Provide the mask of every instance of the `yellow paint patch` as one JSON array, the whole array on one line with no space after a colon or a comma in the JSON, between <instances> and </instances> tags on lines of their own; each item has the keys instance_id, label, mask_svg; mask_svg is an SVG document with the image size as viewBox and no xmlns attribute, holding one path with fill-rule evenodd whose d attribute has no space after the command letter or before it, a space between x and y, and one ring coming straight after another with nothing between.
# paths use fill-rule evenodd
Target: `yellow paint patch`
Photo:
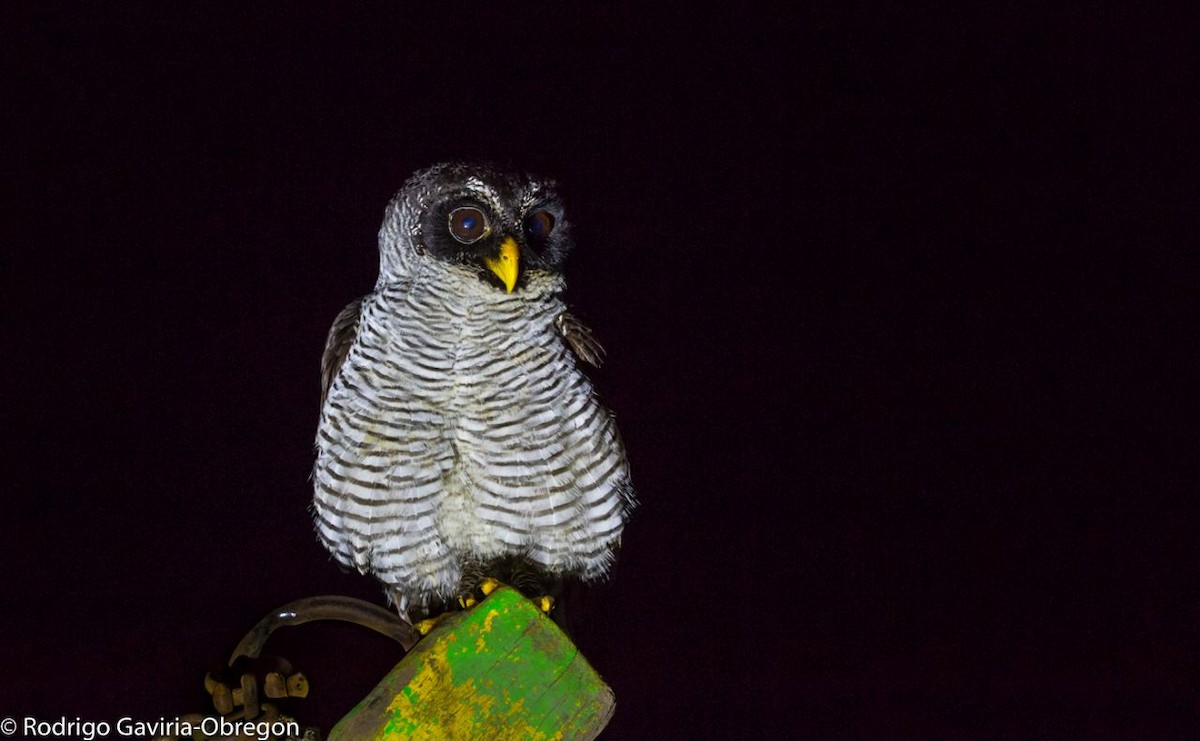
<instances>
[{"instance_id":1,"label":"yellow paint patch","mask_svg":"<svg viewBox=\"0 0 1200 741\"><path fill-rule=\"evenodd\" d=\"M492 630L492 624L494 620L498 615L498 611L493 609L485 616L483 625L481 629L480 634L476 640L475 646L478 653L482 653L486 651L487 645L486 639Z\"/></svg>"},{"instance_id":2,"label":"yellow paint patch","mask_svg":"<svg viewBox=\"0 0 1200 741\"><path fill-rule=\"evenodd\" d=\"M612 694L577 651L535 605L510 588L501 588L485 602L468 612L451 615L413 649L372 694L334 728L330 741L402 738L423 739L478 738L544 741L594 735L612 715Z\"/></svg>"}]
</instances>

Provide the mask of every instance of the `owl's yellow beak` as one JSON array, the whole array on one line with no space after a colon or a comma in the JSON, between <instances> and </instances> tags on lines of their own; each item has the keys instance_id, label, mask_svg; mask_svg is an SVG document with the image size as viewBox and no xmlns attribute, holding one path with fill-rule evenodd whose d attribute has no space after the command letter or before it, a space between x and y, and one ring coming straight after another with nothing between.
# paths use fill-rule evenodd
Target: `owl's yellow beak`
<instances>
[{"instance_id":1,"label":"owl's yellow beak","mask_svg":"<svg viewBox=\"0 0 1200 741\"><path fill-rule=\"evenodd\" d=\"M520 250L518 245L513 237L509 236L502 241L498 258L485 258L484 263L504 284L508 293L513 291L518 278Z\"/></svg>"}]
</instances>

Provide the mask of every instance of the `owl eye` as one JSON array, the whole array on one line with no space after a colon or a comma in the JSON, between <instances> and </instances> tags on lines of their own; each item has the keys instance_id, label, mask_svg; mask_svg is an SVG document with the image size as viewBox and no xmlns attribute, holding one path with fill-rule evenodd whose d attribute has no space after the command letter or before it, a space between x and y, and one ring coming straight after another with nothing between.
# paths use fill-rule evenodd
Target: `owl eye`
<instances>
[{"instance_id":1,"label":"owl eye","mask_svg":"<svg viewBox=\"0 0 1200 741\"><path fill-rule=\"evenodd\" d=\"M454 239L465 244L470 244L477 241L488 234L490 230L490 226L485 215L479 208L467 206L457 208L450 212L449 219L449 230Z\"/></svg>"},{"instance_id":2,"label":"owl eye","mask_svg":"<svg viewBox=\"0 0 1200 741\"><path fill-rule=\"evenodd\" d=\"M555 219L551 214L545 211L538 211L527 217L526 227L527 231L531 236L541 239L547 237L553 229L555 224Z\"/></svg>"}]
</instances>

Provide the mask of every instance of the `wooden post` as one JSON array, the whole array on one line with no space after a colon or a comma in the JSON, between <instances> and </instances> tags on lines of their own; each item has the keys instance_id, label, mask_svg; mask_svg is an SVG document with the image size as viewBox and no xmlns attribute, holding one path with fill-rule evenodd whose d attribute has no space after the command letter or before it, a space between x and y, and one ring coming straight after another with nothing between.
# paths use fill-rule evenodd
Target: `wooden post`
<instances>
[{"instance_id":1,"label":"wooden post","mask_svg":"<svg viewBox=\"0 0 1200 741\"><path fill-rule=\"evenodd\" d=\"M612 692L558 626L515 590L504 586L468 611L447 616L401 660L373 691L333 728L327 741L366 741L370 739L593 739L605 728L616 706Z\"/></svg>"}]
</instances>

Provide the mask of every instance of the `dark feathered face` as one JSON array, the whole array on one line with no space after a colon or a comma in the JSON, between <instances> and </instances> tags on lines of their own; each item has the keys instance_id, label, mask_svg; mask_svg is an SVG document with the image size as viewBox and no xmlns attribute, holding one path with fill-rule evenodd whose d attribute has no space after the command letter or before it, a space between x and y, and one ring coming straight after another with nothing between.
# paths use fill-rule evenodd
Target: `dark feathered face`
<instances>
[{"instance_id":1,"label":"dark feathered face","mask_svg":"<svg viewBox=\"0 0 1200 741\"><path fill-rule=\"evenodd\" d=\"M462 165L442 165L417 174L406 187L422 206L419 219L418 248L441 260L475 268L480 279L506 292L519 291L533 271L561 272L561 265L570 247L569 231L562 205L552 183L525 176L501 173L486 167Z\"/></svg>"}]
</instances>

